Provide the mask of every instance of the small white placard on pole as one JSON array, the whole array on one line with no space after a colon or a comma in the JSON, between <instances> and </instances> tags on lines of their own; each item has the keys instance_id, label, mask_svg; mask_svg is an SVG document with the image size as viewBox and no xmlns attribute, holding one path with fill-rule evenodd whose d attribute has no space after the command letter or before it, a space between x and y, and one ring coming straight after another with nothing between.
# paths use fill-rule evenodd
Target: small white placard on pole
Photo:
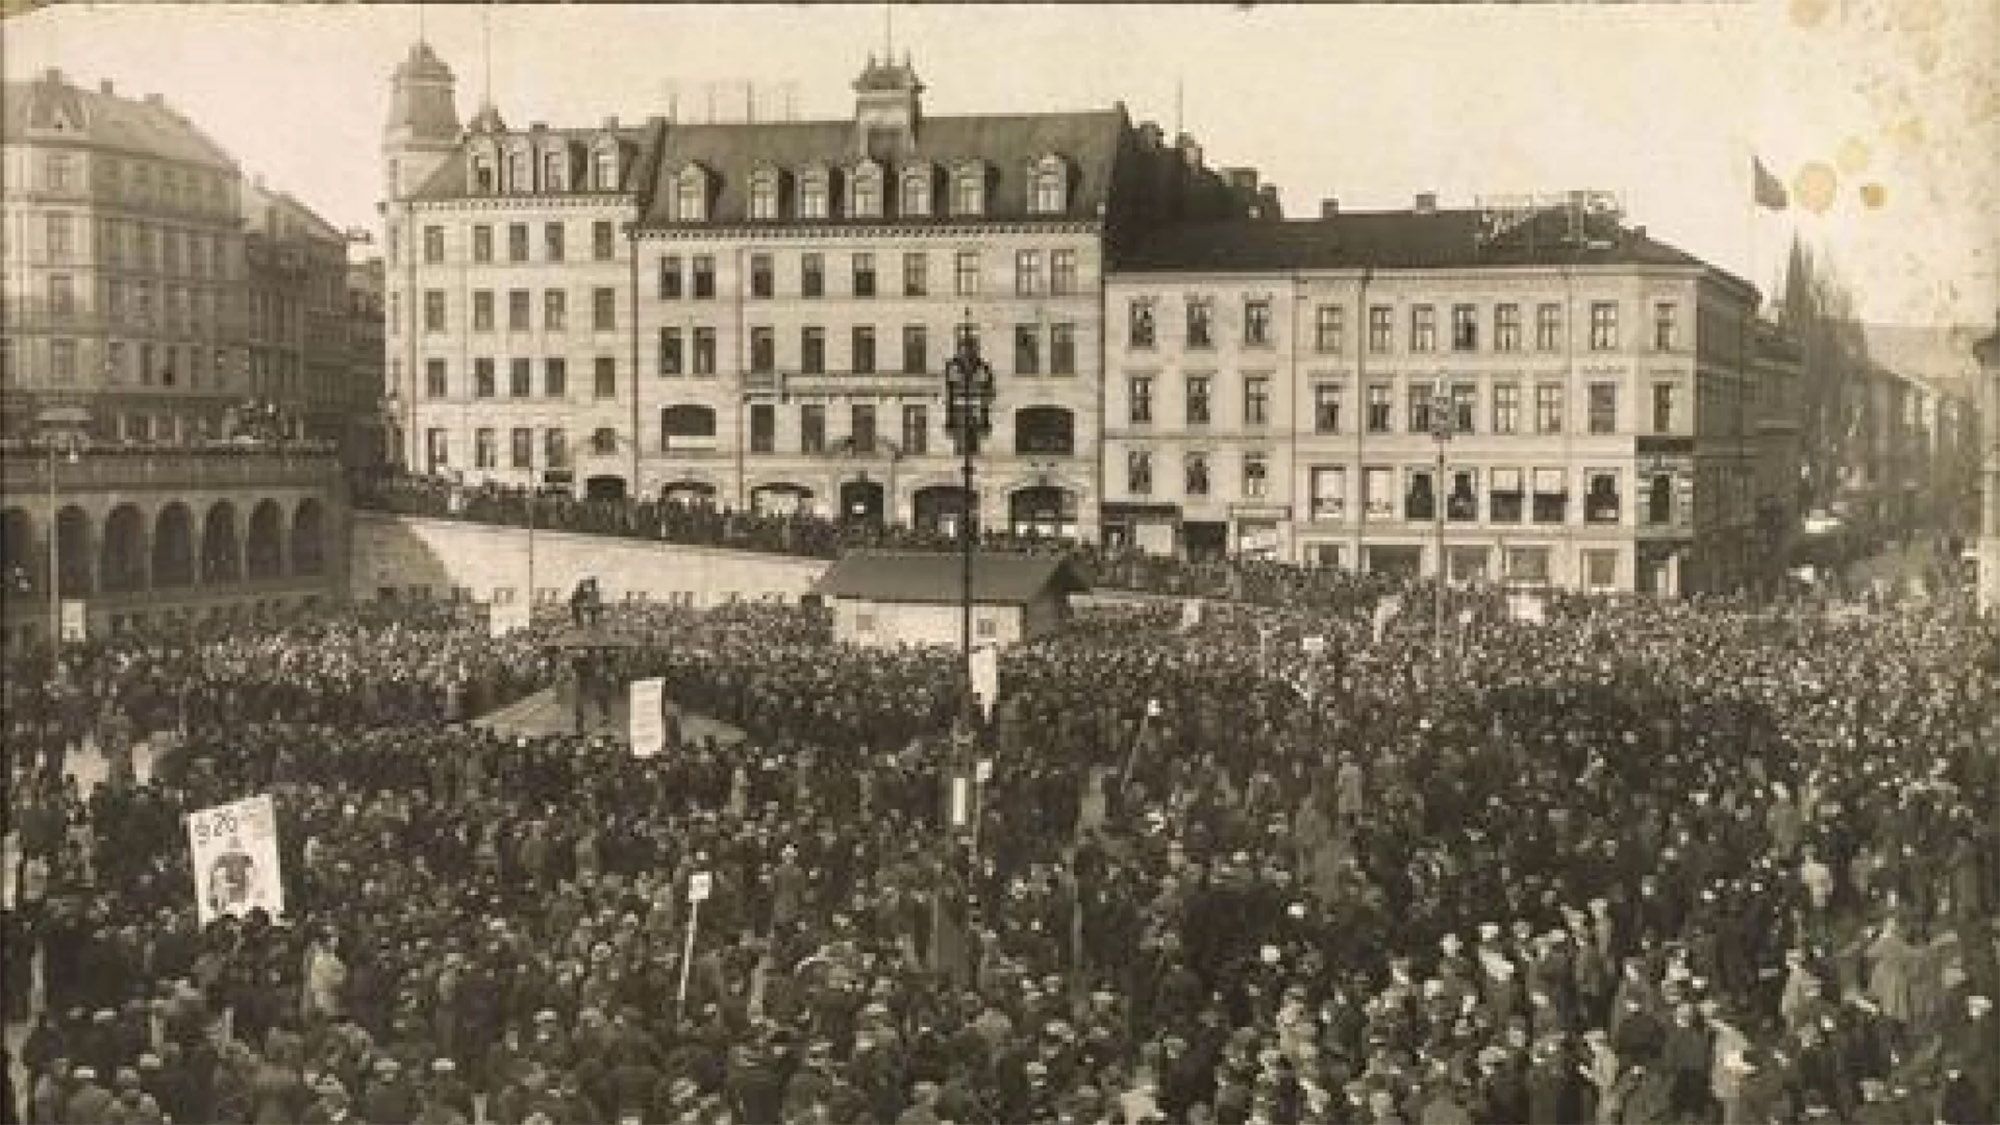
<instances>
[{"instance_id":1,"label":"small white placard on pole","mask_svg":"<svg viewBox=\"0 0 2000 1125\"><path fill-rule=\"evenodd\" d=\"M1322 635L1311 635L1303 638L1301 642L1302 651L1308 655L1317 655L1324 652L1326 647L1326 638Z\"/></svg>"},{"instance_id":2,"label":"small white placard on pole","mask_svg":"<svg viewBox=\"0 0 2000 1125\"><path fill-rule=\"evenodd\" d=\"M690 878L688 893L688 899L691 904L703 902L709 898L712 890L712 874L708 872L696 872Z\"/></svg>"},{"instance_id":3,"label":"small white placard on pole","mask_svg":"<svg viewBox=\"0 0 2000 1125\"><path fill-rule=\"evenodd\" d=\"M962 776L953 776L951 783L951 823L953 827L964 827L969 821L970 788L968 779Z\"/></svg>"},{"instance_id":4,"label":"small white placard on pole","mask_svg":"<svg viewBox=\"0 0 2000 1125\"><path fill-rule=\"evenodd\" d=\"M75 599L66 599L60 602L59 615L60 638L65 642L81 642L87 639L87 625L86 602Z\"/></svg>"},{"instance_id":5,"label":"small white placard on pole","mask_svg":"<svg viewBox=\"0 0 2000 1125\"><path fill-rule=\"evenodd\" d=\"M633 681L628 692L628 730L632 753L636 757L651 757L661 752L665 746L665 720L663 711L664 691L664 680L658 677Z\"/></svg>"},{"instance_id":6,"label":"small white placard on pole","mask_svg":"<svg viewBox=\"0 0 2000 1125\"><path fill-rule=\"evenodd\" d=\"M983 784L991 780L993 773L993 763L991 759L980 759L976 766L975 777L977 781Z\"/></svg>"}]
</instances>

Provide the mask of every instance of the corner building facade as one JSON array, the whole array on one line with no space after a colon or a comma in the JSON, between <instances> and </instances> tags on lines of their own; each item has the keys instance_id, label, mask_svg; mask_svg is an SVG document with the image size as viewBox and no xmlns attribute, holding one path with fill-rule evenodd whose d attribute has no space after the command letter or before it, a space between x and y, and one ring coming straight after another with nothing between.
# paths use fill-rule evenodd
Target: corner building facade
<instances>
[{"instance_id":1,"label":"corner building facade","mask_svg":"<svg viewBox=\"0 0 2000 1125\"><path fill-rule=\"evenodd\" d=\"M1271 204L1242 179L1209 171L1189 138L1167 145L1156 126L1131 124L1121 108L1086 113L933 117L921 113L922 87L909 63L871 62L858 81L852 120L680 124L655 117L641 130L507 132L489 106L448 150L437 143L457 128L439 63L421 46L399 72L388 146L392 181L419 185L390 202L390 370L412 464L477 482L544 483L559 469L586 493L662 495L757 511L803 510L855 520L954 528L966 506L946 421L943 367L964 332L975 333L999 391L979 462L977 511L983 525L1095 539L1097 532L1104 264L1135 232L1193 217L1214 220Z\"/></svg>"},{"instance_id":2,"label":"corner building facade","mask_svg":"<svg viewBox=\"0 0 2000 1125\"><path fill-rule=\"evenodd\" d=\"M1110 321L1105 441L1107 538L1159 552L1256 554L1321 565L1590 589L1672 593L1733 587L1747 580L1757 478L1750 355L1757 294L1748 285L1601 213L1554 208L1502 225L1480 210L1438 210L1426 200L1409 212L1330 214L1317 221L1182 228L1134 247L1106 286ZM1442 479L1433 410L1449 412Z\"/></svg>"}]
</instances>

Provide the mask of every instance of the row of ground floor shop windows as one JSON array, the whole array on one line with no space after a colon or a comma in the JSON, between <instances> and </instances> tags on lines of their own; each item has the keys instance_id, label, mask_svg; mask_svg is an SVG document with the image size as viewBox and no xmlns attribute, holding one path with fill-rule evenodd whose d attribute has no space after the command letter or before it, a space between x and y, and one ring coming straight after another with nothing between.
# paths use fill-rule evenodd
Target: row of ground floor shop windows
<instances>
[{"instance_id":1,"label":"row of ground floor shop windows","mask_svg":"<svg viewBox=\"0 0 2000 1125\"><path fill-rule=\"evenodd\" d=\"M1486 519L1491 522L1568 523L1574 507L1568 471L1560 468L1495 468L1487 471ZM1437 518L1439 500L1433 468L1405 467L1399 487L1394 468L1369 466L1360 472L1362 510L1368 518L1430 521ZM1580 508L1585 523L1618 524L1625 508L1620 471L1585 469ZM1311 468L1308 515L1315 520L1341 520L1349 517L1349 470L1343 466ZM1447 471L1443 516L1453 522L1477 522L1480 518L1479 469L1454 468ZM1639 518L1647 524L1668 524L1675 519L1674 479L1671 473L1652 474L1645 482ZM1181 489L1185 496L1209 496L1213 486L1210 454L1195 452L1183 455ZM1135 496L1153 495L1157 486L1152 452L1128 451L1126 491ZM1253 500L1269 494L1269 464L1265 456L1250 453L1242 458L1240 496Z\"/></svg>"},{"instance_id":2,"label":"row of ground floor shop windows","mask_svg":"<svg viewBox=\"0 0 2000 1125\"><path fill-rule=\"evenodd\" d=\"M1496 547L1482 546L1447 546L1446 563L1451 579L1463 581L1487 581L1499 579L1517 583L1548 583L1555 580L1555 548L1544 545L1508 545L1497 549L1499 570L1495 571ZM1373 574L1416 576L1425 572L1425 547L1410 545L1364 545L1359 552L1361 568ZM1611 548L1583 548L1577 551L1576 584L1588 589L1611 589L1619 587L1622 551ZM1306 546L1307 562L1320 566L1345 567L1354 558L1352 544L1317 543Z\"/></svg>"}]
</instances>

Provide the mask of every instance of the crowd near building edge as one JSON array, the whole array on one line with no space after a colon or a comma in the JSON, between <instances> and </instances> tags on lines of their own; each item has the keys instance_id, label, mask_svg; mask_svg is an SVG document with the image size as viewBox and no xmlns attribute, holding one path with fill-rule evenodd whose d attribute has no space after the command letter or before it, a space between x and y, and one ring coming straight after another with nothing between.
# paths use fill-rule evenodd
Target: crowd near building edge
<instances>
[{"instance_id":1,"label":"crowd near building edge","mask_svg":"<svg viewBox=\"0 0 2000 1125\"><path fill-rule=\"evenodd\" d=\"M1921 524L1967 530L1975 411L1924 381L1872 368L1837 412L1854 454L1836 489L1808 479L1799 407L1816 375L1793 334L1764 319L1751 285L1650 236L1602 192L1446 206L1425 193L1405 212L1347 212L1328 199L1315 219L1290 221L1252 169L1208 167L1201 146L1124 111L929 117L910 60L870 59L849 120L691 123L668 117L579 128L510 128L491 103L461 126L450 69L422 42L395 71L382 147L384 257L347 267L340 233L283 192L246 182L232 160L162 99L79 89L56 71L7 87L9 253L4 368L10 442L6 564L16 594L43 590L48 518L26 499L44 483L38 420L51 405L85 405L84 437L51 470L64 494L64 593L190 600L155 580L189 570L200 602L270 601L238 588L250 513L265 500L240 486L275 471L341 519L334 459L301 443L219 473L200 447L245 433L334 442L346 467L387 462L452 482L672 500L948 533L966 505L943 429L941 362L970 333L996 371L999 392L976 495L980 527L1188 558L1225 556L1590 589L1685 593L1772 588L1801 545L1806 505L1831 503L1864 544ZM182 481L188 504L121 505L113 491L140 471L68 468L139 447L150 485ZM215 569L138 555L206 555L211 530L222 543Z\"/></svg>"}]
</instances>

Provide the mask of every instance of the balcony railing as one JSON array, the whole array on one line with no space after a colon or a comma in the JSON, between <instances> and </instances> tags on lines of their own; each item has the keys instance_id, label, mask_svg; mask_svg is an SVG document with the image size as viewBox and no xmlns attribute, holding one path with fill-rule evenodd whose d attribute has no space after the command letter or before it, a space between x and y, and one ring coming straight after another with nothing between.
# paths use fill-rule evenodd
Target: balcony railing
<instances>
[{"instance_id":1,"label":"balcony railing","mask_svg":"<svg viewBox=\"0 0 2000 1125\"><path fill-rule=\"evenodd\" d=\"M315 442L273 447L217 445L196 447L140 446L132 447L94 446L84 449L74 461L59 457L55 464L55 486L59 492L69 492L158 487L192 488L267 485L325 485L337 480L342 470L333 444ZM0 485L12 497L40 494L48 489L49 457L45 450L32 444L10 441L0 444Z\"/></svg>"}]
</instances>

